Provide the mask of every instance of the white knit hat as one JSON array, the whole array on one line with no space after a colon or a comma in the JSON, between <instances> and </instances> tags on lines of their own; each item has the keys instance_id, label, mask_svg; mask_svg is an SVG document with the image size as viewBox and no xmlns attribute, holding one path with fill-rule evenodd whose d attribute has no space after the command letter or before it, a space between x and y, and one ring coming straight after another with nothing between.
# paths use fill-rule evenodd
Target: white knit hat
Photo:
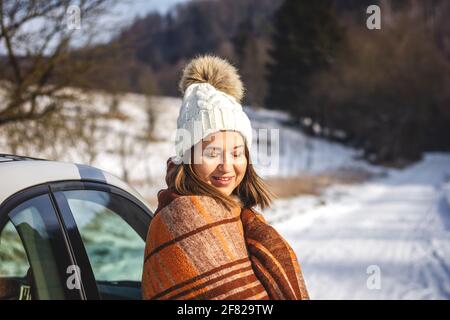
<instances>
[{"instance_id":1,"label":"white knit hat","mask_svg":"<svg viewBox=\"0 0 450 320\"><path fill-rule=\"evenodd\" d=\"M252 140L252 130L249 118L244 112L240 103L243 93L243 86L236 69L223 59L212 56L204 56L192 60L183 71L183 76L180 82L180 88L184 94L183 100L177 122L176 155L182 159L186 151L210 134L223 130L228 130L240 132L250 150Z\"/></svg>"}]
</instances>

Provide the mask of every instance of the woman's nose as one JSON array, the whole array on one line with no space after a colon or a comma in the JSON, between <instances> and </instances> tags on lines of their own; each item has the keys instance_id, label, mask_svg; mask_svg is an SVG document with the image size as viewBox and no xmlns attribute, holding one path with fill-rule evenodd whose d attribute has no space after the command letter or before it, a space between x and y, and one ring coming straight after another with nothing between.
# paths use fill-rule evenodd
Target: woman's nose
<instances>
[{"instance_id":1,"label":"woman's nose","mask_svg":"<svg viewBox=\"0 0 450 320\"><path fill-rule=\"evenodd\" d=\"M222 162L220 166L223 172L231 172L233 169L233 161L232 157L228 154L224 154L222 158Z\"/></svg>"}]
</instances>

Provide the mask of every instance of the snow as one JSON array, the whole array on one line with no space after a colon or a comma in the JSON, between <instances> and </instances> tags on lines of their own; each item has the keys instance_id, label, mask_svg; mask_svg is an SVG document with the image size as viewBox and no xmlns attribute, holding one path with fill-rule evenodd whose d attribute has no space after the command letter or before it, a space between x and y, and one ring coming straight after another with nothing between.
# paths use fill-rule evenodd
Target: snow
<instances>
[{"instance_id":1,"label":"snow","mask_svg":"<svg viewBox=\"0 0 450 320\"><path fill-rule=\"evenodd\" d=\"M261 109L256 111L248 106L245 110L251 119L252 125L255 130L264 129L270 129L279 130L279 139L274 139L272 143L278 143L279 155L277 165L255 166L259 174L265 177L278 176L288 176L297 175L303 173L318 173L326 171L331 171L350 167L354 169L359 168L375 173L381 170L362 161L355 160L361 155L360 151L347 147L337 143L332 143L322 139L308 136L296 129L287 125L290 118L285 113L277 111L272 111ZM262 152L253 147L252 154L258 156ZM260 134L264 138L264 131Z\"/></svg>"},{"instance_id":2,"label":"snow","mask_svg":"<svg viewBox=\"0 0 450 320\"><path fill-rule=\"evenodd\" d=\"M138 94L125 94L117 97L117 109L127 117L123 120L115 119L98 119L89 132L92 137L90 146L83 143L74 146L63 144L48 144L45 150L36 150L35 146L28 148L24 146L16 151L17 154L92 165L127 180L146 199L154 198L158 190L166 187L164 179L167 159L175 154L174 141L176 129L176 122L181 104L181 99L168 97L152 97L148 99ZM355 160L359 155L359 151L320 139L307 136L294 128L288 126L290 119L286 113L245 107L254 128L254 139L251 152L252 160L258 173L264 177L292 176L306 172L310 173L343 170L349 167L357 168L376 173L381 169L369 165L363 161ZM82 96L80 105L103 113L107 112L113 98L111 95L93 92ZM156 117L153 134L155 140L151 141L145 137L149 120L149 108ZM0 153L11 153L6 141L6 136L0 129ZM266 141L271 137L271 152L265 152L261 142ZM256 144L258 134L260 144ZM66 112L71 112L69 105Z\"/></svg>"},{"instance_id":3,"label":"snow","mask_svg":"<svg viewBox=\"0 0 450 320\"><path fill-rule=\"evenodd\" d=\"M280 138L272 142L271 149L279 152L271 155L266 165L259 161L261 152L254 142L251 152L258 173L267 178L331 172L345 173L347 169L367 171L378 177L357 185L334 185L318 196L305 196L276 200L273 207L264 212L265 217L291 244L299 258L311 299L450 299L450 153L429 153L419 162L402 170L388 169L371 165L359 159L360 151L335 143L307 136L289 125L289 116L282 112L245 107L255 129L275 129L269 133ZM133 93L120 97L118 109L127 116L127 121L102 120L92 135L96 155L90 164L123 178L126 174L131 185L147 198L154 197L158 190L165 187L164 178L167 158L174 155L173 139L181 99L154 96L149 100ZM125 244L116 240L124 255L112 257L116 263L126 255L128 260L114 271L114 279L127 278L133 262L141 259L136 250L142 243L131 243L126 251ZM85 146L58 146L63 149L60 160L88 164ZM148 121L148 108L152 108L157 115L154 141L143 138ZM97 110L103 110L110 102L111 97L99 94L88 104ZM52 158L50 150L23 150L17 153L30 156ZM98 237L91 250L103 249L109 240ZM99 273L112 274L108 264L99 260ZM5 142L5 137L0 131L0 152L10 152ZM263 132L258 141L263 141L266 137ZM12 251L5 254L21 254Z\"/></svg>"},{"instance_id":4,"label":"snow","mask_svg":"<svg viewBox=\"0 0 450 320\"><path fill-rule=\"evenodd\" d=\"M360 185L350 186L335 186L328 189L322 197L322 201L318 202L313 199L300 197L287 200L278 200L270 211L265 212L265 216L293 247L300 261L306 282L312 299L450 299L450 206L446 198L448 194L448 185L446 179L450 172L450 154L426 154L424 160L403 170L391 170L387 176ZM292 216L288 219L279 221L280 211Z\"/></svg>"}]
</instances>

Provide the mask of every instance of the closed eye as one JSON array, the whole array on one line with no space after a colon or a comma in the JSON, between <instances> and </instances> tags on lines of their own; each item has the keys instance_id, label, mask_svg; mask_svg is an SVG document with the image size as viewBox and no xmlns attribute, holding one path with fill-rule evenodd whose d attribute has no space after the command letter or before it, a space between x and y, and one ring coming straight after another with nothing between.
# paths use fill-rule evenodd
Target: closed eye
<instances>
[{"instance_id":1,"label":"closed eye","mask_svg":"<svg viewBox=\"0 0 450 320\"><path fill-rule=\"evenodd\" d=\"M207 148L204 153L205 155L206 156L212 158L216 157L220 155L220 150L217 148L210 147L212 148Z\"/></svg>"}]
</instances>

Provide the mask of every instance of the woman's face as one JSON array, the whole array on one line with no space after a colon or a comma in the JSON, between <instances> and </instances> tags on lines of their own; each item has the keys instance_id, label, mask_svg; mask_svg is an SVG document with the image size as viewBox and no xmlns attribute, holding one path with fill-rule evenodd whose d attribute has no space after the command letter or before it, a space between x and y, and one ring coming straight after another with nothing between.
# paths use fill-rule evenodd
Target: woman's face
<instances>
[{"instance_id":1,"label":"woman's face","mask_svg":"<svg viewBox=\"0 0 450 320\"><path fill-rule=\"evenodd\" d=\"M193 169L200 179L216 188L227 196L231 194L236 187L240 184L245 174L247 166L247 159L245 155L245 150L244 139L238 132L228 131L221 131L208 135L202 142L197 144L194 148L194 159L200 159L200 161L194 161Z\"/></svg>"}]
</instances>

